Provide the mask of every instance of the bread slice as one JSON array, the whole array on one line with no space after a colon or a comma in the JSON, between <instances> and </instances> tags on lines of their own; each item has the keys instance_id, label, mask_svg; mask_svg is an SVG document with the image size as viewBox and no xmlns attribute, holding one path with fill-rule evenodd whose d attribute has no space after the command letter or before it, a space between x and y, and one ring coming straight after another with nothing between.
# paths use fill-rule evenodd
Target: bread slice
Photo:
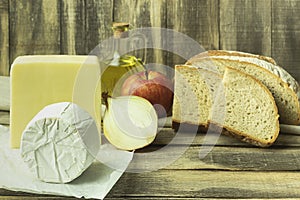
<instances>
[{"instance_id":1,"label":"bread slice","mask_svg":"<svg viewBox=\"0 0 300 200\"><path fill-rule=\"evenodd\" d=\"M273 97L269 90L262 84L254 78L240 71L230 68L225 68L223 78L218 74L204 69L200 69L194 66L189 65L175 66L175 81L173 111L172 121L176 124L188 124L208 127L210 123L223 127L223 133L236 137L243 141L259 146L265 147L271 145L277 138L279 131L278 111Z\"/></svg>"},{"instance_id":2,"label":"bread slice","mask_svg":"<svg viewBox=\"0 0 300 200\"><path fill-rule=\"evenodd\" d=\"M179 123L192 124L203 127L207 127L210 115L210 110L213 105L213 101L215 94L215 88L222 83L222 75L206 70L191 66L185 65L176 65L175 68L174 97L172 115L173 121Z\"/></svg>"},{"instance_id":3,"label":"bread slice","mask_svg":"<svg viewBox=\"0 0 300 200\"><path fill-rule=\"evenodd\" d=\"M238 133L244 140L248 140L251 142L257 142L258 145L263 146L268 146L274 142L278 135L279 131L278 111L273 97L270 91L261 83L252 77L246 74L232 68L226 68L224 73L223 82L225 90L226 106L226 115L224 124L224 128L231 132Z\"/></svg>"},{"instance_id":4,"label":"bread slice","mask_svg":"<svg viewBox=\"0 0 300 200\"><path fill-rule=\"evenodd\" d=\"M296 125L300 123L300 106L299 102L300 96L300 92L299 85L295 79L287 72L282 68L274 64L274 62L269 58L250 54L251 56L245 56L249 54L245 53L226 53L226 51L209 51L211 52L199 54L191 59L186 63L198 66L196 67L212 70L217 72L224 73L226 67L232 67L253 76L265 85L271 92L275 99L276 104L278 108L280 117L280 123L287 124L291 124Z\"/></svg>"}]
</instances>

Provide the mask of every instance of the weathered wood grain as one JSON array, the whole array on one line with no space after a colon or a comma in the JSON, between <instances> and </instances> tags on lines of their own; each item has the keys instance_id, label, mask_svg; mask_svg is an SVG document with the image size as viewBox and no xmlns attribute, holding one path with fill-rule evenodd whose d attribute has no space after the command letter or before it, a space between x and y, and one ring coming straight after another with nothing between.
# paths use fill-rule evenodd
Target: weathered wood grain
<instances>
[{"instance_id":1,"label":"weathered wood grain","mask_svg":"<svg viewBox=\"0 0 300 200\"><path fill-rule=\"evenodd\" d=\"M219 49L219 34L218 30L219 24L219 4L219 0L182 0L176 1L172 0L168 1L167 12L168 17L167 20L167 28L169 28L187 35L195 40L202 45L204 49L208 50L215 49ZM185 42L183 41L177 41L180 42Z\"/></svg>"},{"instance_id":2,"label":"weathered wood grain","mask_svg":"<svg viewBox=\"0 0 300 200\"><path fill-rule=\"evenodd\" d=\"M85 42L86 41L85 36L86 31L85 26L86 26L85 19L85 1L77 0L76 1L72 0L63 0L65 1L61 1L61 12L60 10L61 18L60 22L61 26L61 53L64 54L86 54L87 52Z\"/></svg>"},{"instance_id":3,"label":"weathered wood grain","mask_svg":"<svg viewBox=\"0 0 300 200\"><path fill-rule=\"evenodd\" d=\"M58 0L10 0L9 8L10 30L10 64L18 56L22 55L35 54L60 54L60 5Z\"/></svg>"},{"instance_id":4,"label":"weathered wood grain","mask_svg":"<svg viewBox=\"0 0 300 200\"><path fill-rule=\"evenodd\" d=\"M0 124L3 125L9 125L10 121L10 113L9 112L1 111L0 112Z\"/></svg>"},{"instance_id":5,"label":"weathered wood grain","mask_svg":"<svg viewBox=\"0 0 300 200\"><path fill-rule=\"evenodd\" d=\"M230 138L221 135L226 146L220 146L216 145L208 155L202 159L199 158L199 151L201 146L196 144L203 139L204 134L198 134L193 143L175 162L171 163L158 172L154 172L141 174L127 173L117 184L111 193L111 198L118 197L156 197L179 197L183 198L192 197L202 198L215 197L229 198L252 197L256 198L263 197L299 197L297 192L293 192L298 185L289 181L293 178L297 179L300 164L299 157L300 149L285 146L272 148L257 148L240 143L241 146L230 146ZM150 163L154 167L156 163L160 163L172 157L171 153L179 150L184 147L178 144L180 140L174 145L170 146L168 152L158 152L154 160L150 162L136 163L134 159L129 170L133 170L136 164ZM146 153L148 152L159 150L163 144L155 144L136 152L137 155L142 152L146 154L146 157L152 157ZM165 134L165 138L172 137L173 134L169 128L160 133ZM287 193L282 193L283 188L289 187ZM11 195L15 193L6 192L1 195ZM249 189L245 189L250 180L250 184ZM271 196L266 196L266 191L270 192ZM294 137L289 140L297 143ZM150 193L144 191L151 187ZM205 184L211 180L209 187ZM274 184L273 189L269 190L272 184ZM238 193L231 194L235 189ZM137 188L135 191L130 187ZM221 192L214 193L221 189ZM229 170L229 175L225 172ZM287 137L292 135L283 135ZM212 180L208 177L212 176ZM238 180L238 184L234 183ZM291 170L295 171L292 174ZM175 187L177 192L174 192Z\"/></svg>"},{"instance_id":6,"label":"weathered wood grain","mask_svg":"<svg viewBox=\"0 0 300 200\"><path fill-rule=\"evenodd\" d=\"M178 169L192 169L201 170L205 169L224 170L236 170L241 171L245 170L262 171L293 171L300 170L300 154L299 139L293 143L298 143L296 148L283 145L274 146L267 148L263 148L255 147L245 143L239 142L222 135L216 145L209 146L208 144L202 146L203 136L197 136L192 144L183 142L183 144L178 144L160 145L152 145L141 150L137 150L132 163L129 168L132 171L136 171L146 169L154 169L162 168L171 170ZM203 153L205 149L208 150L208 154ZM289 139L291 140L295 140L295 136ZM197 146L195 142L201 142Z\"/></svg>"},{"instance_id":7,"label":"weathered wood grain","mask_svg":"<svg viewBox=\"0 0 300 200\"><path fill-rule=\"evenodd\" d=\"M86 47L87 53L88 53L93 50L96 46L104 40L112 36L113 34L111 27L112 27L113 17L113 1L109 0L86 0L85 8L86 18L85 37Z\"/></svg>"},{"instance_id":8,"label":"weathered wood grain","mask_svg":"<svg viewBox=\"0 0 300 200\"><path fill-rule=\"evenodd\" d=\"M273 198L277 199L282 198L300 198L300 193L299 189L300 185L300 173L292 172L249 172L227 171L195 170L160 170L149 173L125 173L109 193L106 199L123 198L152 199L174 198L189 198L194 199L205 198L255 198L260 199L269 198ZM29 197L30 194L22 193L15 197L23 198L24 195L33 199L52 199L54 198L32 195L36 198ZM15 196L16 194L17 193L1 189L0 194L7 196ZM65 199L61 197L57 199Z\"/></svg>"},{"instance_id":9,"label":"weathered wood grain","mask_svg":"<svg viewBox=\"0 0 300 200\"><path fill-rule=\"evenodd\" d=\"M0 111L9 111L10 109L10 78L6 76L0 76Z\"/></svg>"},{"instance_id":10,"label":"weathered wood grain","mask_svg":"<svg viewBox=\"0 0 300 200\"><path fill-rule=\"evenodd\" d=\"M127 22L131 24L134 28L138 28L156 26L165 26L165 18L164 14L166 14L164 8L165 10L165 4L164 6L165 1L155 1L143 0L139 1L133 0L116 0L114 4L114 21L117 22Z\"/></svg>"},{"instance_id":11,"label":"weathered wood grain","mask_svg":"<svg viewBox=\"0 0 300 200\"><path fill-rule=\"evenodd\" d=\"M220 44L220 49L233 50L237 50L271 56L271 13L272 11L271 0L247 0L243 1L237 0L220 0Z\"/></svg>"},{"instance_id":12,"label":"weathered wood grain","mask_svg":"<svg viewBox=\"0 0 300 200\"><path fill-rule=\"evenodd\" d=\"M179 38L170 38L174 41L170 42L175 46L172 48L181 48L185 50L184 55L177 55L171 51L168 55L167 53L168 61L168 65L173 67L177 64L181 64L185 63L187 59L205 50L219 49L219 33L218 29L219 25L219 15L218 0L182 0L176 1L172 0L167 2L167 28L173 29L173 30L184 34L193 39L197 43L202 47L196 48L187 43L185 39Z\"/></svg>"},{"instance_id":13,"label":"weathered wood grain","mask_svg":"<svg viewBox=\"0 0 300 200\"><path fill-rule=\"evenodd\" d=\"M116 0L114 6L114 21L119 22L128 22L135 28L161 27L164 28L166 27L166 20L167 16L166 11L166 0L157 1L159 0L152 1L146 0L137 1L133 0ZM151 49L147 49L146 62L149 63L156 63L166 65L167 63L166 52L157 48L153 49L149 48ZM158 31L153 32L149 31L149 32L146 31L142 33L147 37L147 47L163 47L163 43L165 39L162 31L161 34L155 34L160 32ZM167 69L163 68L158 65L154 66L149 66L163 73L167 74ZM143 54L143 52L138 52L139 56Z\"/></svg>"},{"instance_id":14,"label":"weathered wood grain","mask_svg":"<svg viewBox=\"0 0 300 200\"><path fill-rule=\"evenodd\" d=\"M197 133L197 134L186 132L182 133L178 133L174 132L171 128L164 128L159 131L157 136L152 145L158 146L162 146L168 144L172 141L173 145L185 145L189 144L196 146L203 145L207 133ZM275 143L267 149L274 148L293 148L300 147L300 134L290 134L281 132L278 137ZM237 147L248 147L259 148L231 137L224 135L213 134L214 140L205 142L205 145L226 146ZM173 138L177 137L176 140ZM192 140L192 144L190 142ZM216 141L216 143L213 142Z\"/></svg>"},{"instance_id":15,"label":"weathered wood grain","mask_svg":"<svg viewBox=\"0 0 300 200\"><path fill-rule=\"evenodd\" d=\"M161 170L156 172L135 174L125 173L114 187L108 196L109 197L142 197L146 196L155 197L177 197L210 198L271 198L300 197L300 193L299 189L300 183L299 181L300 175L299 173L288 172L284 173L280 172L246 172L226 171L180 170L175 171L165 170Z\"/></svg>"},{"instance_id":16,"label":"weathered wood grain","mask_svg":"<svg viewBox=\"0 0 300 200\"><path fill-rule=\"evenodd\" d=\"M113 14L113 2L109 0L103 0L99 1L89 0L83 1L79 0L77 1L67 0L61 2L62 12L61 25L62 29L61 40L62 54L88 54L103 40L113 35L111 30Z\"/></svg>"},{"instance_id":17,"label":"weathered wood grain","mask_svg":"<svg viewBox=\"0 0 300 200\"><path fill-rule=\"evenodd\" d=\"M214 147L204 158L200 159L199 156L199 148L195 147L191 147L175 162L165 168L168 169L208 169L219 170L260 171L299 171L300 167L300 159L299 161L300 149L292 149L286 150L285 148L281 149L272 149L248 148L218 147Z\"/></svg>"},{"instance_id":18,"label":"weathered wood grain","mask_svg":"<svg viewBox=\"0 0 300 200\"><path fill-rule=\"evenodd\" d=\"M298 135L300 135L300 126L298 125L294 125L280 124L280 132L285 133L293 134Z\"/></svg>"},{"instance_id":19,"label":"weathered wood grain","mask_svg":"<svg viewBox=\"0 0 300 200\"><path fill-rule=\"evenodd\" d=\"M203 198L199 197L195 198L191 197L185 198L187 197L182 198L178 197L169 197L166 199L171 200L191 200L195 199L204 200L232 200L232 198L213 198L215 197L209 198ZM110 198L112 197L108 197L104 199L107 200L114 200L112 199L119 200L139 200L142 198L140 197L116 197ZM165 197L144 197L141 199L146 200L164 200L167 198ZM296 198L271 198L274 200L294 200L298 198ZM251 198L251 200L263 200L268 199L270 198ZM239 198L239 200L249 200L249 198Z\"/></svg>"},{"instance_id":20,"label":"weathered wood grain","mask_svg":"<svg viewBox=\"0 0 300 200\"><path fill-rule=\"evenodd\" d=\"M4 76L8 76L9 74L9 65L10 67L9 60L9 0L1 0L0 3L0 75Z\"/></svg>"},{"instance_id":21,"label":"weathered wood grain","mask_svg":"<svg viewBox=\"0 0 300 200\"><path fill-rule=\"evenodd\" d=\"M22 196L18 197L14 196L3 196L1 197L0 195L0 200L21 200L19 199L26 200L62 200L75 199L77 198L57 197L55 196L51 197L46 197L38 196L40 197L30 196Z\"/></svg>"},{"instance_id":22,"label":"weathered wood grain","mask_svg":"<svg viewBox=\"0 0 300 200\"><path fill-rule=\"evenodd\" d=\"M279 65L283 67L289 72L300 82L300 69L299 65L300 61L300 22L300 14L299 16L300 8L300 0L277 0L272 2L272 55L275 59Z\"/></svg>"},{"instance_id":23,"label":"weathered wood grain","mask_svg":"<svg viewBox=\"0 0 300 200\"><path fill-rule=\"evenodd\" d=\"M27 193L19 192L15 192L7 190L1 189L0 190L0 200L17 200L21 199L28 200L32 199L35 200L62 200L75 199L77 198L67 197L60 196L48 195L39 195Z\"/></svg>"},{"instance_id":24,"label":"weathered wood grain","mask_svg":"<svg viewBox=\"0 0 300 200\"><path fill-rule=\"evenodd\" d=\"M0 197L0 200L20 200L18 199L22 198L22 200L54 200L52 199L58 200L62 200L75 199L77 198L65 197L55 197L57 196L49 197L44 197L38 196L40 197L30 196L25 196L19 197L11 196L8 196L4 197ZM142 200L140 199L147 200L165 200L166 198L167 197L106 197L105 200ZM171 200L192 200L196 198L187 198L173 197L169 197L166 199ZM196 199L211 200L230 200L230 198L198 198ZM274 200L295 200L298 198L271 198ZM251 198L251 200L261 200L268 199L270 198ZM244 198L239 198L239 200L249 200L249 198L242 199Z\"/></svg>"},{"instance_id":25,"label":"weathered wood grain","mask_svg":"<svg viewBox=\"0 0 300 200\"><path fill-rule=\"evenodd\" d=\"M298 38L299 27L298 23L299 1L295 0L286 1L282 0L276 1L268 0L264 1L254 0L241 1L235 0L218 0L210 1L206 0L196 1L183 0L179 1L151 1L147 0L139 1L129 0L131 1L119 0L114 1L106 0L96 1L92 0L80 1L63 0L31 1L1 0L1 7L1 33L1 62L0 73L8 75L8 65L3 63L11 63L16 56L27 54L52 54L56 53L85 54L89 52L104 38L111 36L111 21L128 21L136 27L163 27L172 28L186 34L202 44L205 49L234 49L267 55L271 55L299 81L299 71L297 65L299 61L298 54L299 49ZM164 64L171 67L176 63L180 63L184 60L175 56L170 57L167 52L148 50L148 61Z\"/></svg>"}]
</instances>

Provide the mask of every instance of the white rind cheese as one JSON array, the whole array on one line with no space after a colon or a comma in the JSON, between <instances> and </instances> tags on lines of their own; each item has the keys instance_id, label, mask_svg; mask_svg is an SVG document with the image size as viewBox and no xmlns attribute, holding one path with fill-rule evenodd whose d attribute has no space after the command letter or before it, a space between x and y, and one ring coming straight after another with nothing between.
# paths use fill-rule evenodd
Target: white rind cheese
<instances>
[{"instance_id":1,"label":"white rind cheese","mask_svg":"<svg viewBox=\"0 0 300 200\"><path fill-rule=\"evenodd\" d=\"M91 164L94 160L93 155L96 155L99 149L100 141L96 124L92 117L85 111L75 104L65 102L63 103L58 103L47 106L34 117L27 126L23 133L21 143L21 154L23 159L27 164L29 168L39 180L46 182L57 183L66 183L72 181L83 173Z\"/></svg>"}]
</instances>

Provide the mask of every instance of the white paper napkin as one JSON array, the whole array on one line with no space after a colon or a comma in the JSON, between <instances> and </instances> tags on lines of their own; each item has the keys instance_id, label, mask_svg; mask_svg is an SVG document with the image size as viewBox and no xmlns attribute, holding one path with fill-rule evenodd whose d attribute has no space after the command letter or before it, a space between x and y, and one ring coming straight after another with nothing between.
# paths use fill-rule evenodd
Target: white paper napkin
<instances>
[{"instance_id":1,"label":"white paper napkin","mask_svg":"<svg viewBox=\"0 0 300 200\"><path fill-rule=\"evenodd\" d=\"M20 156L20 149L10 149L9 144L9 128L0 125L0 188L2 188L14 191L18 191L41 194L49 194L65 196L73 196L79 198L83 197L90 198L103 199L108 193L126 169L133 156L133 152L120 151L107 144L102 146L101 149L105 152L102 159L106 161L110 159L114 159L114 154L118 155L119 159L122 154L122 165L118 165L118 169L113 169L97 161L96 161L79 177L70 183L66 184L54 184L42 182L36 179L30 172ZM107 154L107 150L112 153Z\"/></svg>"}]
</instances>

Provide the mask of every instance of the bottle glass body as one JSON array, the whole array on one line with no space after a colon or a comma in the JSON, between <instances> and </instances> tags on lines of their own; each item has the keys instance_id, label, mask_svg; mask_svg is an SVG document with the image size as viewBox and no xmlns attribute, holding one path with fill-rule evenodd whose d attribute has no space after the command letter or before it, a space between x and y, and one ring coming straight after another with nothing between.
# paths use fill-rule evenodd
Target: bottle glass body
<instances>
[{"instance_id":1,"label":"bottle glass body","mask_svg":"<svg viewBox=\"0 0 300 200\"><path fill-rule=\"evenodd\" d=\"M105 64L107 66L102 74L101 79L101 88L103 92L107 92L111 96L119 96L121 93L121 88L124 81L131 75L141 71L144 71L143 62L145 60L146 54L145 50L141 52L139 50L140 56L142 53L143 58L136 57L134 54L138 54L131 50L133 45L136 40L136 37L128 37L126 38L114 38L112 43L113 43L111 52L112 54L111 58L107 60Z\"/></svg>"}]
</instances>

